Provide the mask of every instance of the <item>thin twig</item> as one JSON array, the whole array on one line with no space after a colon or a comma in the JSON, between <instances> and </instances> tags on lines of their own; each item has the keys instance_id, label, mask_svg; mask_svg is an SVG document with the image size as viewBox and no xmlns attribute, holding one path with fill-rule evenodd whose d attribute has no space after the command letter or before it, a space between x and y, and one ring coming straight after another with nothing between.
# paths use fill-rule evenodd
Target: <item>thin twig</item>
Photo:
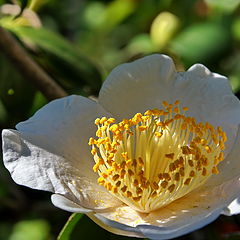
<instances>
[{"instance_id":1,"label":"thin twig","mask_svg":"<svg viewBox=\"0 0 240 240\"><path fill-rule=\"evenodd\" d=\"M0 27L0 48L14 65L14 66L24 78L28 80L36 86L42 93L47 99L51 100L69 95L41 68L36 62L34 62L31 58L26 51L10 33L4 29L5 28Z\"/></svg>"}]
</instances>

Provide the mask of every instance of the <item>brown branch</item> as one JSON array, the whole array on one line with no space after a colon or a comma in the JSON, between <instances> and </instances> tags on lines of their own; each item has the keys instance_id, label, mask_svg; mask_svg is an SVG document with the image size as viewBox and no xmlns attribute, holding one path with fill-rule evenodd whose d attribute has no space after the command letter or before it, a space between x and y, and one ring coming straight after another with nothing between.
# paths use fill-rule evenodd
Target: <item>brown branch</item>
<instances>
[{"instance_id":1,"label":"brown branch","mask_svg":"<svg viewBox=\"0 0 240 240\"><path fill-rule=\"evenodd\" d=\"M28 80L36 86L42 93L47 99L51 100L69 95L41 68L31 57L30 57L26 51L10 33L4 29L5 28L0 27L0 48L14 65L14 66L24 78Z\"/></svg>"}]
</instances>

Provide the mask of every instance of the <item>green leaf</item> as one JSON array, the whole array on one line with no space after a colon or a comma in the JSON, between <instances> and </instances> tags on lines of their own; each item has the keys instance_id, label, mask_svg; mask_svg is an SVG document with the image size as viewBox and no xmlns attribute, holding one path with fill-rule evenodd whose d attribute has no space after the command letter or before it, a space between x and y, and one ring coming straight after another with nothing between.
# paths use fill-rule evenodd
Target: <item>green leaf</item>
<instances>
[{"instance_id":1,"label":"green leaf","mask_svg":"<svg viewBox=\"0 0 240 240\"><path fill-rule=\"evenodd\" d=\"M67 222L64 226L57 239L58 240L69 240L72 232L73 231L75 226L81 218L82 218L83 214L77 213L73 213L70 217Z\"/></svg>"},{"instance_id":2,"label":"green leaf","mask_svg":"<svg viewBox=\"0 0 240 240\"><path fill-rule=\"evenodd\" d=\"M205 0L208 5L215 8L219 9L225 12L229 12L233 11L239 6L240 2L240 0Z\"/></svg>"},{"instance_id":3,"label":"green leaf","mask_svg":"<svg viewBox=\"0 0 240 240\"><path fill-rule=\"evenodd\" d=\"M74 71L78 71L80 79L78 80L90 85L93 90L93 93L97 93L101 86L102 81L101 74L98 68L87 56L83 55L79 49L58 34L54 32L48 30L44 28L18 27L15 27L11 29L17 36L23 40L26 39L32 43L32 44L36 45L42 49L56 56L67 64L72 66Z\"/></svg>"},{"instance_id":4,"label":"green leaf","mask_svg":"<svg viewBox=\"0 0 240 240\"><path fill-rule=\"evenodd\" d=\"M236 40L240 41L240 17L239 17L235 19L232 25L232 30L233 36Z\"/></svg>"},{"instance_id":5,"label":"green leaf","mask_svg":"<svg viewBox=\"0 0 240 240\"><path fill-rule=\"evenodd\" d=\"M229 38L229 34L227 29L223 27L221 23L211 23L207 22L207 23L196 24L192 25L185 30L180 33L172 42L170 46L171 50L176 54L181 57L185 65L189 66L193 64L198 62L206 64L207 62L209 65L209 60L214 61L224 52L230 43Z\"/></svg>"},{"instance_id":6,"label":"green leaf","mask_svg":"<svg viewBox=\"0 0 240 240\"><path fill-rule=\"evenodd\" d=\"M39 219L37 220L27 220L21 221L14 225L13 232L9 238L9 240L44 240L48 239L50 231L50 227L48 223L44 220Z\"/></svg>"},{"instance_id":7,"label":"green leaf","mask_svg":"<svg viewBox=\"0 0 240 240\"><path fill-rule=\"evenodd\" d=\"M148 54L154 51L155 47L152 42L151 38L150 38L149 34L140 34L136 36L135 36L130 42L127 46L127 51L128 51L130 55L135 55L141 53Z\"/></svg>"},{"instance_id":8,"label":"green leaf","mask_svg":"<svg viewBox=\"0 0 240 240\"><path fill-rule=\"evenodd\" d=\"M107 6L105 14L105 20L102 27L105 27L106 30L109 31L111 30L122 21L128 17L129 15L133 13L137 6L137 2L130 0L114 0Z\"/></svg>"}]
</instances>

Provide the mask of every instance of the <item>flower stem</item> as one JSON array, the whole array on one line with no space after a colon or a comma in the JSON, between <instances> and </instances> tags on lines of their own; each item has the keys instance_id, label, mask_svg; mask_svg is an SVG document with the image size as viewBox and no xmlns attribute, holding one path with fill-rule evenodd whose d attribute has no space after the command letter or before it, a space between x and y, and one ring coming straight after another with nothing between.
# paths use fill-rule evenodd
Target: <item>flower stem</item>
<instances>
[{"instance_id":1,"label":"flower stem","mask_svg":"<svg viewBox=\"0 0 240 240\"><path fill-rule=\"evenodd\" d=\"M0 27L0 48L2 51L14 65L21 75L35 85L43 94L47 99L51 100L69 95L35 62L31 58L26 51L9 32L4 29L5 28Z\"/></svg>"},{"instance_id":2,"label":"flower stem","mask_svg":"<svg viewBox=\"0 0 240 240\"><path fill-rule=\"evenodd\" d=\"M66 223L58 236L57 240L69 240L70 238L70 236L75 226L79 220L80 220L83 215L84 214L77 213L73 213L69 218L67 222Z\"/></svg>"}]
</instances>

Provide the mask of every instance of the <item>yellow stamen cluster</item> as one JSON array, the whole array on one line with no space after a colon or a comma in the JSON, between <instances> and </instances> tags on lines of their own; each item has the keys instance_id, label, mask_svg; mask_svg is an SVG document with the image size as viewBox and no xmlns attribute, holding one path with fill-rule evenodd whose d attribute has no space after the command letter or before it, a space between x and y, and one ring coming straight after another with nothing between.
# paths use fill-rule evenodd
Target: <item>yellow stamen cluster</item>
<instances>
[{"instance_id":1,"label":"yellow stamen cluster","mask_svg":"<svg viewBox=\"0 0 240 240\"><path fill-rule=\"evenodd\" d=\"M217 166L224 158L224 145L227 139L225 132L220 127L214 128L210 123L197 123L195 118L186 116L187 107L179 107L180 101L170 104L164 101L162 104L164 109L155 109L146 111L144 114L138 113L134 115L131 119L123 119L120 123L115 123L115 119L103 117L95 120L98 129L96 132L97 139L90 138L89 143L92 147L91 153L93 154L95 162L93 170L99 174L98 183L103 186L126 204L141 212L149 212L157 209L187 194L201 185L213 174L217 174L218 170Z\"/></svg>"}]
</instances>

